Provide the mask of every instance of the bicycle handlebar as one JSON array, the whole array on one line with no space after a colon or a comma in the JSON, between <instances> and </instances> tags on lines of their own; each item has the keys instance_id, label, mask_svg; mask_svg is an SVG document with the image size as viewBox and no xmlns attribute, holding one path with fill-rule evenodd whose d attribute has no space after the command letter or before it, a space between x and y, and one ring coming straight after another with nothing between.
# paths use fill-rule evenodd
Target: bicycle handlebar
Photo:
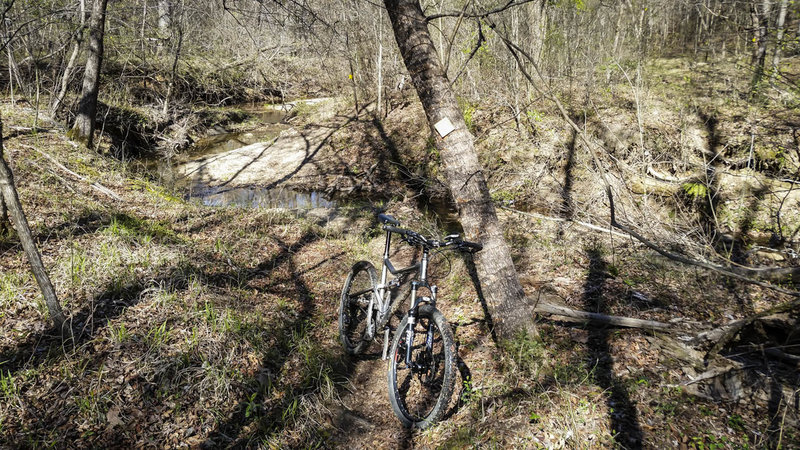
<instances>
[{"instance_id":1,"label":"bicycle handlebar","mask_svg":"<svg viewBox=\"0 0 800 450\"><path fill-rule=\"evenodd\" d=\"M400 222L392 216L390 215L382 214L377 215L379 221L385 224L391 224L396 226L400 226Z\"/></svg>"},{"instance_id":2,"label":"bicycle handlebar","mask_svg":"<svg viewBox=\"0 0 800 450\"><path fill-rule=\"evenodd\" d=\"M392 226L388 225L383 225L383 229L390 232L403 235L407 235L409 233L413 233L412 231Z\"/></svg>"},{"instance_id":3,"label":"bicycle handlebar","mask_svg":"<svg viewBox=\"0 0 800 450\"><path fill-rule=\"evenodd\" d=\"M470 249L469 252L473 253L476 252L481 251L483 248L482 244L462 240L460 243L461 246Z\"/></svg>"},{"instance_id":4,"label":"bicycle handlebar","mask_svg":"<svg viewBox=\"0 0 800 450\"><path fill-rule=\"evenodd\" d=\"M458 237L447 239L443 241L426 238L422 235L416 232L409 230L384 224L383 229L390 232L402 235L404 240L410 245L431 248L442 248L452 246L457 250L473 253L477 252L483 249L482 244L463 240Z\"/></svg>"}]
</instances>

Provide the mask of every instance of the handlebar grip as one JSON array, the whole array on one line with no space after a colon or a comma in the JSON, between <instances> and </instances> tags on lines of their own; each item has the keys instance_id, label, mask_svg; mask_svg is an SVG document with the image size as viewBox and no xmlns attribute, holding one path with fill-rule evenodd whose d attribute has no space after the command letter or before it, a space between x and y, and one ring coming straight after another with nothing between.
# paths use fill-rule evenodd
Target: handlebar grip
<instances>
[{"instance_id":1,"label":"handlebar grip","mask_svg":"<svg viewBox=\"0 0 800 450\"><path fill-rule=\"evenodd\" d=\"M377 215L379 221L385 224L391 224L395 226L399 226L400 222L392 216L390 215L382 214L378 214L378 217Z\"/></svg>"},{"instance_id":2,"label":"handlebar grip","mask_svg":"<svg viewBox=\"0 0 800 450\"><path fill-rule=\"evenodd\" d=\"M408 235L411 231L404 229L387 225L383 225L383 229L390 232L399 234L404 235Z\"/></svg>"},{"instance_id":3,"label":"handlebar grip","mask_svg":"<svg viewBox=\"0 0 800 450\"><path fill-rule=\"evenodd\" d=\"M482 244L467 241L463 241L459 244L461 248L466 248L470 250L470 252L477 252L482 250L483 248Z\"/></svg>"}]
</instances>

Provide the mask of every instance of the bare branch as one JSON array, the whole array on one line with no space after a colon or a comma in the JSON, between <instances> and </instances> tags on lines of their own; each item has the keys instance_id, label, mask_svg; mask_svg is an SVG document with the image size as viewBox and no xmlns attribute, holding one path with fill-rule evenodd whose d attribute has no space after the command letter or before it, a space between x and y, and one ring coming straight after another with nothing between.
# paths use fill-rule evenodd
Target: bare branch
<instances>
[{"instance_id":1,"label":"bare branch","mask_svg":"<svg viewBox=\"0 0 800 450\"><path fill-rule=\"evenodd\" d=\"M426 17L426 21L430 22L432 20L447 17L457 17L462 16L468 18L486 18L491 15L496 14L517 6L532 2L537 0L510 0L504 5L487 11L471 13L455 12L446 12L434 14Z\"/></svg>"},{"instance_id":2,"label":"bare branch","mask_svg":"<svg viewBox=\"0 0 800 450\"><path fill-rule=\"evenodd\" d=\"M590 223L559 217L553 217L540 214L522 211L504 206L499 205L500 208L506 210L525 216L533 217L539 219L560 222L565 222L572 223L593 231L604 233L610 233L611 235L627 239L631 237L629 235L616 232L609 227L607 228L601 227Z\"/></svg>"},{"instance_id":3,"label":"bare branch","mask_svg":"<svg viewBox=\"0 0 800 450\"><path fill-rule=\"evenodd\" d=\"M661 331L671 331L671 325L661 322L625 317L608 315L575 310L566 307L544 302L536 304L535 312L566 317L577 321L581 323L593 323L603 325L607 325L632 328L637 328Z\"/></svg>"},{"instance_id":4,"label":"bare branch","mask_svg":"<svg viewBox=\"0 0 800 450\"><path fill-rule=\"evenodd\" d=\"M485 41L485 37L484 35L479 21L478 24L478 39L474 47L464 62L463 62L455 76L453 77L450 83L452 87L455 83L463 72L468 64L480 48Z\"/></svg>"}]
</instances>

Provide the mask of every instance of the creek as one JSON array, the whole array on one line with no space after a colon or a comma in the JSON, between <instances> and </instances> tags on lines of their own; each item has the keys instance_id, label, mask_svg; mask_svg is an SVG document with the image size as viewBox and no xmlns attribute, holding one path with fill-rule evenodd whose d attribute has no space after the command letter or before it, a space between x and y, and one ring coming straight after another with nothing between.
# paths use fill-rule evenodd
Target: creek
<instances>
[{"instance_id":1,"label":"creek","mask_svg":"<svg viewBox=\"0 0 800 450\"><path fill-rule=\"evenodd\" d=\"M321 208L326 209L334 209L338 206L337 202L316 191L302 191L281 187L269 189L259 186L229 187L210 184L197 177L186 177L179 174L176 168L181 164L232 151L255 143L271 141L290 126L285 123L287 113L270 105L247 104L236 107L258 118L261 123L256 130L242 132L233 132L212 129L212 134L199 140L187 151L173 158L153 160L146 164L147 170L156 177L159 183L181 194L188 200L195 200L205 205L218 207L235 206L250 208L278 208L297 211Z\"/></svg>"},{"instance_id":2,"label":"creek","mask_svg":"<svg viewBox=\"0 0 800 450\"><path fill-rule=\"evenodd\" d=\"M319 191L291 189L279 184L271 189L263 186L276 184L269 179L253 178L264 182L260 187L257 183L244 185L232 183L224 179L213 182L204 177L203 173L214 161L230 157L230 153L243 153L245 147L260 143L268 143L280 136L285 143L291 138L280 134L292 127L286 123L286 113L269 105L251 105L237 106L259 119L261 123L255 130L244 132L228 132L222 130L197 141L188 151L168 160L162 159L151 161L148 165L148 171L158 179L159 183L182 195L189 200L197 201L207 206L217 207L234 206L246 208L285 209L304 216L310 213L316 216L331 218L339 215L340 209L352 207L375 210L381 209L375 202L379 200L363 194L339 195L333 198ZM446 199L417 197L418 208L450 233L461 233L461 228L454 208ZM267 145L256 150L256 159L280 162L281 149L279 145ZM254 169L249 161L244 164L234 161L233 177L241 176L242 172ZM196 169L188 176L178 168L193 164ZM380 198L380 203L388 199Z\"/></svg>"}]
</instances>

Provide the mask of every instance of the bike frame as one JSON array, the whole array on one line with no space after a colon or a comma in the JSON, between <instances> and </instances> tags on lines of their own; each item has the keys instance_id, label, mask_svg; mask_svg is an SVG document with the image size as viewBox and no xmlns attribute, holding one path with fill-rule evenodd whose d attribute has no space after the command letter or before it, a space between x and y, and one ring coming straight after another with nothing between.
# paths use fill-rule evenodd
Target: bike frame
<instances>
[{"instance_id":1,"label":"bike frame","mask_svg":"<svg viewBox=\"0 0 800 450\"><path fill-rule=\"evenodd\" d=\"M414 327L419 306L424 302L430 304L435 307L436 301L437 286L429 284L427 280L427 272L430 255L430 250L423 246L422 260L417 264L401 269L395 269L390 260L391 232L387 229L381 273L380 283L375 286L368 310L367 320L369 337L374 336L376 321L372 321L375 308L373 302L377 301L378 323L383 322L390 310L391 298L390 299L391 289L398 287L397 276L419 270L419 279L412 282L410 307L408 311L408 325L406 338L407 342L405 360L407 366L413 369L415 365L411 360L411 351L414 338ZM384 331L384 342L382 360L387 358L390 328L387 319ZM428 329L425 348L432 349L432 329ZM420 287L428 288L431 294L430 296L418 296L417 292ZM388 280L390 272L394 276L393 280Z\"/></svg>"}]
</instances>

